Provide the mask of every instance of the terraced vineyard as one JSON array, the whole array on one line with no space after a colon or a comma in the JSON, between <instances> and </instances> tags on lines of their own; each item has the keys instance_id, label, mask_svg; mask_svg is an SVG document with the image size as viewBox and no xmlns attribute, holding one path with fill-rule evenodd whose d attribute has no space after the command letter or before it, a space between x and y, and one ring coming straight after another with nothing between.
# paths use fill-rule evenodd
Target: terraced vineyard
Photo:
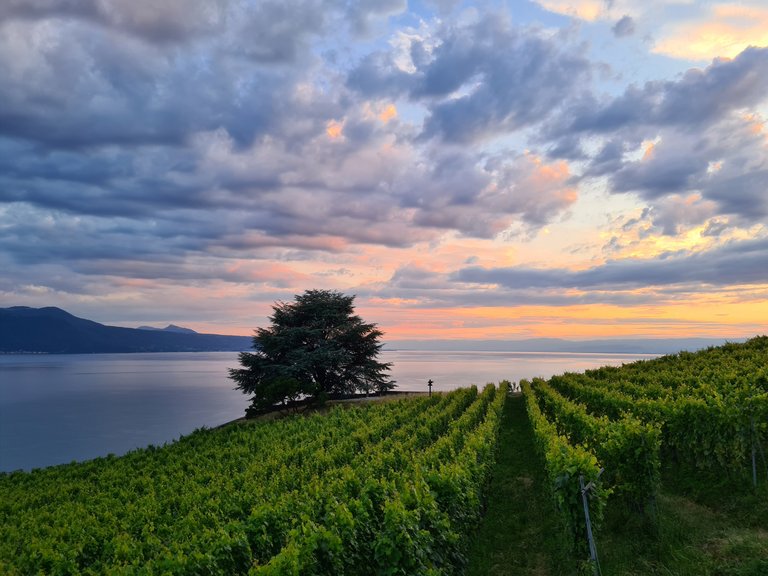
<instances>
[{"instance_id":1,"label":"terraced vineyard","mask_svg":"<svg viewBox=\"0 0 768 576\"><path fill-rule=\"evenodd\" d=\"M549 482L569 532L577 558L586 559L589 553L580 480L585 484L592 483L589 497L593 523L598 529L604 513L613 508L622 518L645 516L651 528L657 522L656 505L664 473L671 479L684 475L692 493L684 497L706 492L697 488L708 485L727 486L729 499L746 501L768 483L768 465L764 453L768 432L768 337L757 337L744 344L731 344L695 353L686 352L618 367L605 367L580 373L568 373L548 379L521 382L539 453L543 458ZM768 568L767 559L761 568Z\"/></svg>"},{"instance_id":2,"label":"terraced vineyard","mask_svg":"<svg viewBox=\"0 0 768 576\"><path fill-rule=\"evenodd\" d=\"M330 410L329 414L232 425L220 429L198 431L169 446L139 450L119 458L110 457L24 473L0 474L0 574L451 574L463 570L467 537L480 518L481 494L493 465L499 419L508 387L503 383L499 389L489 385L480 393L473 387L442 395Z\"/></svg>"}]
</instances>

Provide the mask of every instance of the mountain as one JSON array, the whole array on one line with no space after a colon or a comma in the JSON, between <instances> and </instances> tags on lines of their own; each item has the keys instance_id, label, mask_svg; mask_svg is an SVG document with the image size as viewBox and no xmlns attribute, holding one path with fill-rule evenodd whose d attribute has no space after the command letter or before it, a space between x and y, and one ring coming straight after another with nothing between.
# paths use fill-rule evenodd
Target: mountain
<instances>
[{"instance_id":1,"label":"mountain","mask_svg":"<svg viewBox=\"0 0 768 576\"><path fill-rule=\"evenodd\" d=\"M0 353L38 352L45 353L103 353L209 351L240 351L252 349L252 337L200 334L190 329L172 325L161 328L146 326L127 328L109 326L77 317L56 307L34 308L18 306L9 308L0 308ZM723 344L726 339L694 338L668 339L622 339L577 341L544 338L523 340L444 340L422 341L388 341L385 350L483 351L518 352L648 354L673 353L682 350L694 350Z\"/></svg>"},{"instance_id":2,"label":"mountain","mask_svg":"<svg viewBox=\"0 0 768 576\"><path fill-rule=\"evenodd\" d=\"M252 346L252 337L203 334L171 325L164 329L138 329L109 326L77 317L61 309L53 307L35 308L17 306L8 308L0 308L0 353L21 353L25 352L48 353L114 353L137 352L236 351L250 350Z\"/></svg>"},{"instance_id":3,"label":"mountain","mask_svg":"<svg viewBox=\"0 0 768 576\"><path fill-rule=\"evenodd\" d=\"M140 326L136 329L142 330L159 331L178 333L193 334L197 334L197 332L191 329L170 324L164 328L159 328L148 326Z\"/></svg>"}]
</instances>

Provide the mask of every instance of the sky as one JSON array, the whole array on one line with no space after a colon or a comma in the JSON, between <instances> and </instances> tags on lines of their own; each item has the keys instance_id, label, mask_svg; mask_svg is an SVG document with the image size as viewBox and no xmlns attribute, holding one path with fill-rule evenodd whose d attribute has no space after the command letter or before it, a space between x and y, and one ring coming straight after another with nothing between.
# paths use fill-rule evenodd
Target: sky
<instances>
[{"instance_id":1,"label":"sky","mask_svg":"<svg viewBox=\"0 0 768 576\"><path fill-rule=\"evenodd\" d=\"M519 0L492 2L378 0L1 0L0 19L0 306L57 306L81 317L119 326L180 324L203 332L246 335L267 324L272 305L309 289L329 289L355 295L358 314L382 328L385 340L570 338L746 337L768 332L768 8L764 0L724 1L686 0Z\"/></svg>"}]
</instances>

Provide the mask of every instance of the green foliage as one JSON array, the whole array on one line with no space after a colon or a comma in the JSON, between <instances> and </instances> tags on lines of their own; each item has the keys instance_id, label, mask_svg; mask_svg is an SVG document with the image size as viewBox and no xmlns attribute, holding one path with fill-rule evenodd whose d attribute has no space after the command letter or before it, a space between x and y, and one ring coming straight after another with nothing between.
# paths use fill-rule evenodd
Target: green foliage
<instances>
[{"instance_id":1,"label":"green foliage","mask_svg":"<svg viewBox=\"0 0 768 576\"><path fill-rule=\"evenodd\" d=\"M4 574L250 574L352 575L387 574L430 575L459 573L465 562L467 536L479 518L483 493L494 461L499 416L507 392L488 386L480 395L475 387L443 395L330 410L329 414L250 423L196 432L169 446L134 451L121 458L111 457L34 471L0 475L0 568Z\"/></svg>"},{"instance_id":2,"label":"green foliage","mask_svg":"<svg viewBox=\"0 0 768 576\"><path fill-rule=\"evenodd\" d=\"M762 335L743 344L731 344L694 353L685 352L615 368L603 368L580 374L566 374L550 379L549 384L561 393L584 404L593 413L616 419L628 414L661 428L662 451L671 462L681 462L700 470L714 470L730 476L748 476L751 469L750 460L753 445L765 444L768 437L768 338Z\"/></svg>"},{"instance_id":3,"label":"green foliage","mask_svg":"<svg viewBox=\"0 0 768 576\"><path fill-rule=\"evenodd\" d=\"M572 444L565 436L559 434L556 427L542 413L530 382L523 380L520 384L525 398L528 415L532 425L537 452L543 457L546 474L550 484L552 494L570 534L574 552L578 559L585 559L589 557L589 552L581 490L580 477L587 486L591 481L594 485L589 494L590 513L593 530L597 531L611 490L604 487L599 477L600 465L595 455L581 446Z\"/></svg>"},{"instance_id":4,"label":"green foliage","mask_svg":"<svg viewBox=\"0 0 768 576\"><path fill-rule=\"evenodd\" d=\"M258 328L254 339L254 353L244 352L240 354L241 369L230 369L230 376L244 393L252 395L252 406L255 411L270 410L277 404L293 401L306 397L321 403L330 397L358 392L381 392L394 388L394 383L386 377L391 364L376 361L382 346L380 339L383 334L374 324L366 323L354 313L354 296L347 296L335 291L321 290L308 290L289 303L281 302L274 305L270 328Z\"/></svg>"},{"instance_id":5,"label":"green foliage","mask_svg":"<svg viewBox=\"0 0 768 576\"><path fill-rule=\"evenodd\" d=\"M593 416L584 406L561 395L543 380L534 379L535 394L549 419L555 423L559 433L567 436L572 443L582 445L595 454L605 469L604 480L615 496L621 498L634 509L641 510L655 501L660 481L660 453L661 431L658 424L644 423L629 414L613 420L603 416Z\"/></svg>"}]
</instances>

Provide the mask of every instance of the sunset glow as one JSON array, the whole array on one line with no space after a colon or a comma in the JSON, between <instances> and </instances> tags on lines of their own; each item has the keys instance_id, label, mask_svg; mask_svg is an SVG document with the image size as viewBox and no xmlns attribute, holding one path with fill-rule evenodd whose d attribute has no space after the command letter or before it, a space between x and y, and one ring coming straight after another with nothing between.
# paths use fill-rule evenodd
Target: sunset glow
<instances>
[{"instance_id":1,"label":"sunset glow","mask_svg":"<svg viewBox=\"0 0 768 576\"><path fill-rule=\"evenodd\" d=\"M39 3L12 2L0 11L0 167L0 306L59 306L78 316L120 326L176 324L204 332L247 335L267 323L272 304L314 287L356 294L359 313L382 328L386 341L451 339L745 337L768 331L768 9L762 2L544 0L497 2L368 3L326 2L170 2L137 13L130 0L82 4L55 0Z\"/></svg>"}]
</instances>

